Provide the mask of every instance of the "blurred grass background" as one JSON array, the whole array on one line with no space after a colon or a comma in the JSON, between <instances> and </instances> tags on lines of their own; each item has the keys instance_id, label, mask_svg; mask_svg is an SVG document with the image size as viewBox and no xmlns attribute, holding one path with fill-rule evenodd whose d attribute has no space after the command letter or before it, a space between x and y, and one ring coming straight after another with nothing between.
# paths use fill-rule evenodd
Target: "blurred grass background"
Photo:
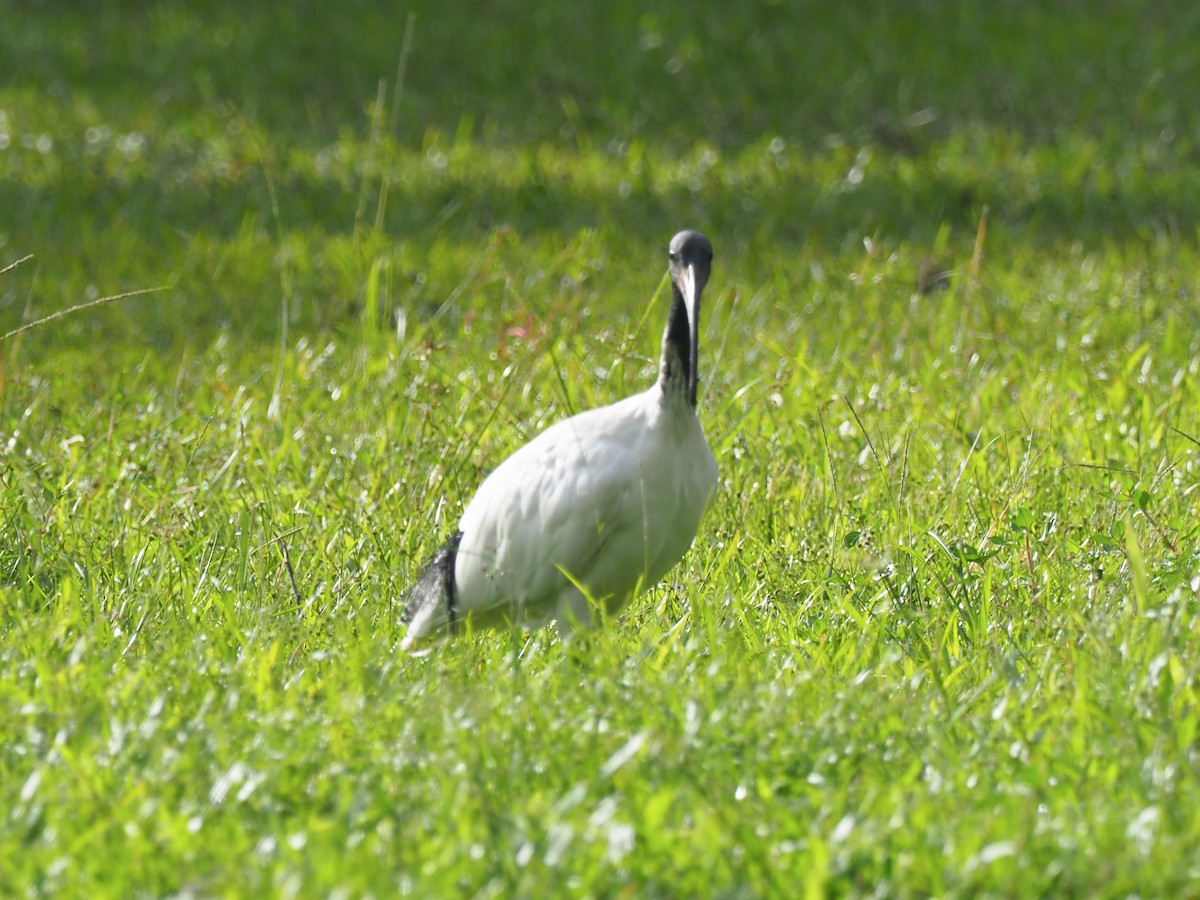
<instances>
[{"instance_id":1,"label":"blurred grass background","mask_svg":"<svg viewBox=\"0 0 1200 900\"><path fill-rule=\"evenodd\" d=\"M1188 50L1200 16L1186 5L1070 7L1029 2L994 10L979 4L749 4L740 9L608 3L577 9L499 3L480 16L466 7L350 3L333 12L319 5L107 4L101 11L57 3L7 3L0 49L6 65L1 237L11 256L33 252L50 285L35 292L39 312L85 293L174 281L175 296L131 303L119 333L162 343L224 327L262 340L278 332L279 270L294 267L293 322L319 330L336 327L361 298L374 259L387 262L392 305L437 307L459 284L464 262L498 232L553 233L565 241L586 228L618 259L657 248L682 219L721 234L731 276L759 279L780 249L858 253L864 235L934 249L943 229L969 242L985 205L992 211L991 255L1003 254L1006 240L1067 248L1195 234L1197 57ZM9 319L22 316L23 281L4 284ZM112 311L95 328L123 320Z\"/></svg>"}]
</instances>

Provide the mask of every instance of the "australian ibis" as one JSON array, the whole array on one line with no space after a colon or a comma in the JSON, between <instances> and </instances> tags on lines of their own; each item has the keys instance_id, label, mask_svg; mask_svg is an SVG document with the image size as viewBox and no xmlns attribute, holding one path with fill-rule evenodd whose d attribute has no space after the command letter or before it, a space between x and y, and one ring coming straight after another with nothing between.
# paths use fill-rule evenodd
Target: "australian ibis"
<instances>
[{"instance_id":1,"label":"australian ibis","mask_svg":"<svg viewBox=\"0 0 1200 900\"><path fill-rule=\"evenodd\" d=\"M509 456L486 477L461 517L455 534L437 552L405 596L402 620L408 627L401 646L408 650L457 630L501 626L533 629L553 621L563 639L617 613L641 590L657 583L685 555L717 487L717 467L696 412L700 307L713 257L712 243L702 233L687 230L673 236L668 253L672 290L657 379L652 387L616 403L572 416L551 426Z\"/></svg>"}]
</instances>

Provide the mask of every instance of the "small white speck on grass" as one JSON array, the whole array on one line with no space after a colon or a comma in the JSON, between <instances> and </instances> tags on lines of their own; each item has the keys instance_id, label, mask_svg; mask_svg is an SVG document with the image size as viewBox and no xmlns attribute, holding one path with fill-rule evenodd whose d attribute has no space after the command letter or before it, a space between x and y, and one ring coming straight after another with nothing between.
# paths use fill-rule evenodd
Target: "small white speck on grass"
<instances>
[{"instance_id":1,"label":"small white speck on grass","mask_svg":"<svg viewBox=\"0 0 1200 900\"><path fill-rule=\"evenodd\" d=\"M122 723L119 719L113 718L110 722L110 733L108 741L108 749L109 755L114 757L119 755L123 751L126 736L131 729Z\"/></svg>"},{"instance_id":2,"label":"small white speck on grass","mask_svg":"<svg viewBox=\"0 0 1200 900\"><path fill-rule=\"evenodd\" d=\"M580 782L572 786L553 806L552 811L556 816L562 816L577 806L584 800L587 795L587 784Z\"/></svg>"},{"instance_id":3,"label":"small white speck on grass","mask_svg":"<svg viewBox=\"0 0 1200 900\"><path fill-rule=\"evenodd\" d=\"M199 815L190 817L187 823L187 829L190 833L194 834L199 832L203 825L203 818Z\"/></svg>"},{"instance_id":4,"label":"small white speck on grass","mask_svg":"<svg viewBox=\"0 0 1200 900\"><path fill-rule=\"evenodd\" d=\"M1149 663L1147 673L1147 683L1152 687L1156 687L1159 683L1162 671L1168 666L1172 655L1169 652L1165 651L1156 655Z\"/></svg>"},{"instance_id":5,"label":"small white speck on grass","mask_svg":"<svg viewBox=\"0 0 1200 900\"><path fill-rule=\"evenodd\" d=\"M116 146L118 151L127 156L133 156L138 154L142 149L146 142L146 138L142 133L134 131L119 137L116 142Z\"/></svg>"},{"instance_id":6,"label":"small white speck on grass","mask_svg":"<svg viewBox=\"0 0 1200 900\"><path fill-rule=\"evenodd\" d=\"M930 794L940 794L943 790L945 782L939 771L931 766L926 765L924 775L928 788Z\"/></svg>"},{"instance_id":7,"label":"small white speck on grass","mask_svg":"<svg viewBox=\"0 0 1200 900\"><path fill-rule=\"evenodd\" d=\"M609 778L635 756L645 743L647 736L645 732L639 732L630 738L623 746L613 753L601 768L600 773L602 777Z\"/></svg>"},{"instance_id":8,"label":"small white speck on grass","mask_svg":"<svg viewBox=\"0 0 1200 900\"><path fill-rule=\"evenodd\" d=\"M1160 810L1154 805L1145 808L1131 821L1126 830L1126 835L1136 846L1139 852L1143 855L1149 854L1154 842L1155 833L1160 816Z\"/></svg>"},{"instance_id":9,"label":"small white speck on grass","mask_svg":"<svg viewBox=\"0 0 1200 900\"><path fill-rule=\"evenodd\" d=\"M376 836L385 844L390 844L395 836L395 827L391 820L380 820L375 829Z\"/></svg>"},{"instance_id":10,"label":"small white speck on grass","mask_svg":"<svg viewBox=\"0 0 1200 900\"><path fill-rule=\"evenodd\" d=\"M159 694L152 702L147 711L147 719L158 719L161 715L165 707L166 702L166 698L165 694Z\"/></svg>"},{"instance_id":11,"label":"small white speck on grass","mask_svg":"<svg viewBox=\"0 0 1200 900\"><path fill-rule=\"evenodd\" d=\"M19 795L21 802L27 802L34 796L40 785L42 778L41 773L39 769L34 769L26 780Z\"/></svg>"},{"instance_id":12,"label":"small white speck on grass","mask_svg":"<svg viewBox=\"0 0 1200 900\"><path fill-rule=\"evenodd\" d=\"M85 133L85 141L88 150L94 152L99 149L100 145L107 143L112 138L112 129L106 126L92 126L87 129Z\"/></svg>"},{"instance_id":13,"label":"small white speck on grass","mask_svg":"<svg viewBox=\"0 0 1200 900\"><path fill-rule=\"evenodd\" d=\"M296 832L287 839L288 846L295 851L299 851L303 849L307 842L307 835L303 832Z\"/></svg>"},{"instance_id":14,"label":"small white speck on grass","mask_svg":"<svg viewBox=\"0 0 1200 900\"><path fill-rule=\"evenodd\" d=\"M515 856L515 861L519 868L525 868L532 859L534 854L534 849L533 844L527 841L519 847Z\"/></svg>"},{"instance_id":15,"label":"small white speck on grass","mask_svg":"<svg viewBox=\"0 0 1200 900\"><path fill-rule=\"evenodd\" d=\"M847 813L836 825L831 835L831 839L832 843L839 844L843 843L848 839L854 828L856 820L853 814Z\"/></svg>"},{"instance_id":16,"label":"small white speck on grass","mask_svg":"<svg viewBox=\"0 0 1200 900\"><path fill-rule=\"evenodd\" d=\"M997 721L1003 718L1007 705L1007 697L1001 697L994 706L991 713L991 717L993 721Z\"/></svg>"},{"instance_id":17,"label":"small white speck on grass","mask_svg":"<svg viewBox=\"0 0 1200 900\"><path fill-rule=\"evenodd\" d=\"M214 805L219 805L223 803L231 787L235 784L240 782L244 776L244 765L240 762L236 762L215 781L209 791L209 801Z\"/></svg>"},{"instance_id":18,"label":"small white speck on grass","mask_svg":"<svg viewBox=\"0 0 1200 900\"><path fill-rule=\"evenodd\" d=\"M618 799L614 796L609 796L602 799L588 818L588 825L593 828L598 828L604 825L612 819L618 808Z\"/></svg>"},{"instance_id":19,"label":"small white speck on grass","mask_svg":"<svg viewBox=\"0 0 1200 900\"><path fill-rule=\"evenodd\" d=\"M845 186L852 188L859 186L863 181L866 167L872 159L872 152L864 147L856 156L855 162L845 177ZM869 237L864 237L864 246L869 254L873 250L872 242Z\"/></svg>"},{"instance_id":20,"label":"small white speck on grass","mask_svg":"<svg viewBox=\"0 0 1200 900\"><path fill-rule=\"evenodd\" d=\"M224 803L230 790L236 785L240 785L235 795L236 802L244 802L257 788L265 779L265 775L257 772L238 760L214 782L209 793L209 799L212 805L216 806Z\"/></svg>"},{"instance_id":21,"label":"small white speck on grass","mask_svg":"<svg viewBox=\"0 0 1200 900\"><path fill-rule=\"evenodd\" d=\"M607 836L607 846L606 855L609 862L613 864L620 862L623 858L631 853L636 848L636 833L634 828L627 823L614 821L609 826Z\"/></svg>"},{"instance_id":22,"label":"small white speck on grass","mask_svg":"<svg viewBox=\"0 0 1200 900\"><path fill-rule=\"evenodd\" d=\"M988 865L1000 859L1014 856L1018 853L1015 843L1011 841L998 841L985 846L966 863L965 869L970 872L982 866Z\"/></svg>"},{"instance_id":23,"label":"small white speck on grass","mask_svg":"<svg viewBox=\"0 0 1200 900\"><path fill-rule=\"evenodd\" d=\"M548 827L548 847L544 859L546 865L552 868L558 865L573 839L575 833L573 827L560 823L554 823Z\"/></svg>"}]
</instances>

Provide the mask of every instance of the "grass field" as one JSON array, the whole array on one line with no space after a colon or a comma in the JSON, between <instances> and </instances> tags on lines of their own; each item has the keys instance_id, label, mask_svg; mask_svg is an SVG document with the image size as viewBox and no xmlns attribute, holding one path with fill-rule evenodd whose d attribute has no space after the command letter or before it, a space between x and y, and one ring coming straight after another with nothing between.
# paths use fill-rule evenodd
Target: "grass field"
<instances>
[{"instance_id":1,"label":"grass field","mask_svg":"<svg viewBox=\"0 0 1200 900\"><path fill-rule=\"evenodd\" d=\"M74 311L0 342L0 896L109 896L1200 896L1200 7L1189 3L803 3L312 3L0 3L0 314L0 333L127 290L163 289ZM398 597L491 467L548 423L650 384L664 319L665 245L680 227L702 228L717 247L701 342L701 414L722 473L718 499L691 552L667 580L578 650L564 651L550 631L454 641L419 659L399 654Z\"/></svg>"}]
</instances>

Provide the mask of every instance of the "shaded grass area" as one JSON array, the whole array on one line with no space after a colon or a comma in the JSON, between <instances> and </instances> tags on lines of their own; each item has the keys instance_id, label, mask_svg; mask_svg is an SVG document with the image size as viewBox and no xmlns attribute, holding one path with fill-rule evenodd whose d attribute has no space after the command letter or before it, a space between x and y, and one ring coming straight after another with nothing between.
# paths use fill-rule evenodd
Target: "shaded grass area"
<instances>
[{"instance_id":1,"label":"shaded grass area","mask_svg":"<svg viewBox=\"0 0 1200 900\"><path fill-rule=\"evenodd\" d=\"M761 272L777 252L846 251L868 235L930 246L944 226L968 242L985 205L994 223L990 253L1007 262L1000 237L1050 244L1193 236L1195 232L1197 126L1189 95L1199 81L1189 43L1199 24L1188 9L1061 11L1033 5L993 13L973 4L846 7L751 4L741 11L602 4L585 11L498 6L485 17L413 7L407 56L403 51L408 15L360 2L332 16L309 4L248 14L234 5L159 4L138 29L119 4L98 13L50 3L5 9L4 55L12 61L0 202L6 210L5 243L24 225L21 249L56 267L54 285L76 296L94 282L178 280L182 304L205 328L233 322L266 339L278 327L278 268L288 260L310 261L298 321L327 329L364 290L366 272L377 257L424 281L411 299L439 305L495 229L566 236L593 229L619 257L662 245L663 219L696 220L725 236L738 276ZM173 340L174 309L153 337ZM134 318L156 321L153 304ZM439 268L449 244L459 255Z\"/></svg>"},{"instance_id":2,"label":"shaded grass area","mask_svg":"<svg viewBox=\"0 0 1200 900\"><path fill-rule=\"evenodd\" d=\"M228 5L19 4L0 2L0 53L15 74L0 89L0 267L31 252L35 258L0 277L0 332L93 297L167 282L167 292L91 309L0 343L0 809L0 892L16 894L597 894L1189 894L1197 876L1197 595L1200 590L1200 305L1197 301L1197 13L1189 7L818 4L524 6ZM718 250L702 343L702 416L723 475L720 497L691 554L662 586L574 653L543 633L459 640L422 659L399 656L396 599L491 466L565 413L624 397L653 378L666 240L682 226L704 228Z\"/></svg>"}]
</instances>

